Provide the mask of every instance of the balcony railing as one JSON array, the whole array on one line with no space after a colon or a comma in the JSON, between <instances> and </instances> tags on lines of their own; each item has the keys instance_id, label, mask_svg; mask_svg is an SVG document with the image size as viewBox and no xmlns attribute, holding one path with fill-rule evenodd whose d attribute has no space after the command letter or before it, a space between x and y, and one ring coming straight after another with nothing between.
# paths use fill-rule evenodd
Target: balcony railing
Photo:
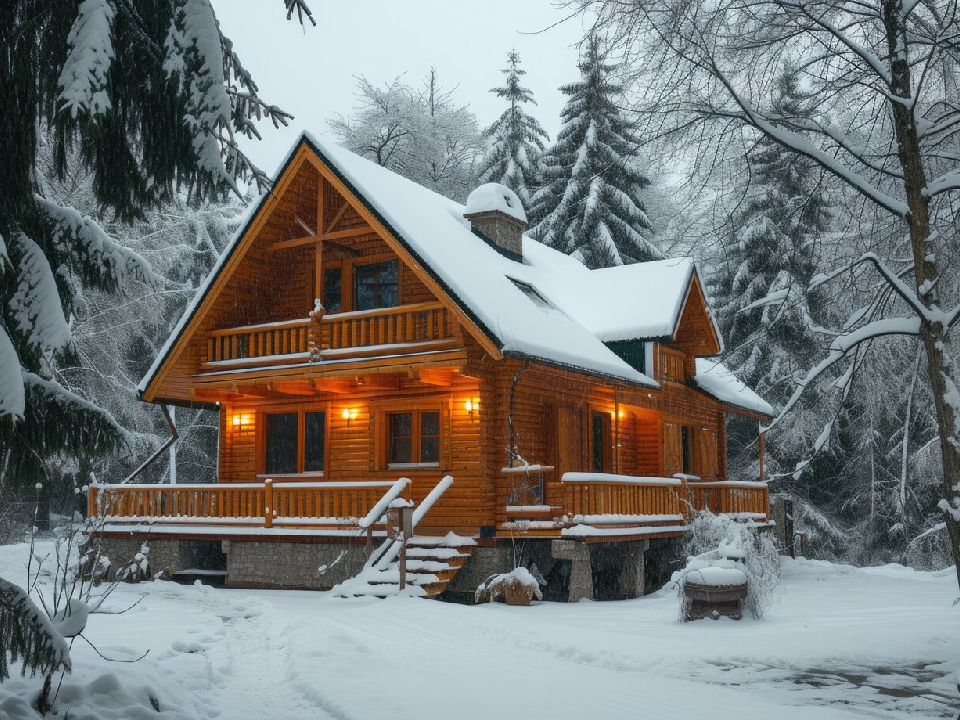
<instances>
[{"instance_id":1,"label":"balcony railing","mask_svg":"<svg viewBox=\"0 0 960 720\"><path fill-rule=\"evenodd\" d=\"M88 515L102 520L109 525L146 525L152 527L198 525L257 528L289 527L298 528L359 529L364 518L368 518L387 492L391 492L399 481L341 482L275 482L268 480L261 483L185 484L169 485L145 484L110 485L92 484L88 490ZM402 497L410 500L410 482L405 479Z\"/></svg>"},{"instance_id":2,"label":"balcony railing","mask_svg":"<svg viewBox=\"0 0 960 720\"><path fill-rule=\"evenodd\" d=\"M763 521L769 519L769 489L767 483L744 481L718 481L714 482L689 482L687 486L690 494L690 500L694 508L700 510L709 510L716 514L725 514L740 520Z\"/></svg>"},{"instance_id":3,"label":"balcony railing","mask_svg":"<svg viewBox=\"0 0 960 720\"><path fill-rule=\"evenodd\" d=\"M694 511L707 509L715 513L727 514L735 519L761 522L769 519L769 495L766 483L729 481L703 482L691 477L640 477L594 473L567 472L560 478L562 506L551 506L543 502L542 495L526 493L522 502L512 500L530 479L505 476L498 483L498 527L501 534L578 537L600 541L613 538L675 536L684 532Z\"/></svg>"},{"instance_id":4,"label":"balcony railing","mask_svg":"<svg viewBox=\"0 0 960 720\"><path fill-rule=\"evenodd\" d=\"M214 330L208 334L206 359L202 366L206 370L269 364L281 364L364 355L409 353L428 347L437 348L455 344L455 335L449 311L440 302L424 302L388 308L323 315L317 321L311 318Z\"/></svg>"}]
</instances>

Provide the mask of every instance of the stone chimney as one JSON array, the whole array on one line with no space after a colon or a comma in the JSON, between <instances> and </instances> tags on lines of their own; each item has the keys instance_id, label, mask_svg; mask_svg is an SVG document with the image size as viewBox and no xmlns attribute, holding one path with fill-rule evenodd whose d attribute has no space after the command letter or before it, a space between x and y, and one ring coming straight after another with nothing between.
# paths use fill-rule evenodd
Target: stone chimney
<instances>
[{"instance_id":1,"label":"stone chimney","mask_svg":"<svg viewBox=\"0 0 960 720\"><path fill-rule=\"evenodd\" d=\"M524 209L517 195L510 188L498 183L487 183L477 188L468 195L464 216L475 230L481 233L503 250L522 258L522 235L528 226Z\"/></svg>"}]
</instances>

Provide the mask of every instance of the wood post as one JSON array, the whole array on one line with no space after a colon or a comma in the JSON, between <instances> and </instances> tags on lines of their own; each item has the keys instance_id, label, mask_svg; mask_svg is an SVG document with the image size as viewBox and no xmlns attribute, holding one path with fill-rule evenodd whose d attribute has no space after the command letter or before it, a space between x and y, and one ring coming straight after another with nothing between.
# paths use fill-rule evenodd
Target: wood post
<instances>
[{"instance_id":1,"label":"wood post","mask_svg":"<svg viewBox=\"0 0 960 720\"><path fill-rule=\"evenodd\" d=\"M764 463L764 434L761 432L758 433L759 451L759 480L763 482L765 478Z\"/></svg>"},{"instance_id":2,"label":"wood post","mask_svg":"<svg viewBox=\"0 0 960 720\"><path fill-rule=\"evenodd\" d=\"M273 479L266 479L264 483L264 528L272 528L273 524L273 507L275 499L273 489Z\"/></svg>"}]
</instances>

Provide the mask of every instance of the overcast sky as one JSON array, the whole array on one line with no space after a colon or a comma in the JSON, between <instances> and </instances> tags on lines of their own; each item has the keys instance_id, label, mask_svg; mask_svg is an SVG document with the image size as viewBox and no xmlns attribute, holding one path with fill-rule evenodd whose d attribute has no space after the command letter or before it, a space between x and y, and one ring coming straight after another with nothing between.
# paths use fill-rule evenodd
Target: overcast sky
<instances>
[{"instance_id":1,"label":"overcast sky","mask_svg":"<svg viewBox=\"0 0 960 720\"><path fill-rule=\"evenodd\" d=\"M213 0L224 33L234 41L235 49L259 85L262 97L296 116L289 128L277 130L261 123L262 141L245 144L250 156L265 172L272 173L300 131L306 129L318 135L328 133L327 119L339 113L348 114L355 105L355 75L364 75L373 82L386 82L405 72L405 81L418 87L431 66L436 66L444 86L459 85L455 97L462 103L468 103L484 127L504 110L503 102L487 90L500 84L507 51L514 47L520 52L527 86L532 89L539 106L531 110L553 138L559 127L559 113L565 97L556 88L578 76L576 44L584 33L584 22L578 15L538 34L570 13L544 0L358 0L347 2L309 0L318 26L302 28L294 21L287 22L283 5L277 0Z\"/></svg>"}]
</instances>

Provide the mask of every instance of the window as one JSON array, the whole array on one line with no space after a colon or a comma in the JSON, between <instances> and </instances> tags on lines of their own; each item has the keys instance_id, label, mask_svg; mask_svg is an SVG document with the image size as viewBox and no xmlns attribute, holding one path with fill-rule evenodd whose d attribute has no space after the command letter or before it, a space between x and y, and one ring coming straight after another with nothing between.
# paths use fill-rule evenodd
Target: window
<instances>
[{"instance_id":1,"label":"window","mask_svg":"<svg viewBox=\"0 0 960 720\"><path fill-rule=\"evenodd\" d=\"M322 303L327 313L333 314L341 312L342 308L342 271L340 267L327 268L323 272L323 292Z\"/></svg>"},{"instance_id":2,"label":"window","mask_svg":"<svg viewBox=\"0 0 960 720\"><path fill-rule=\"evenodd\" d=\"M264 432L264 472L268 475L291 475L303 473L322 473L324 469L325 412L302 412L272 413L265 415Z\"/></svg>"},{"instance_id":3,"label":"window","mask_svg":"<svg viewBox=\"0 0 960 720\"><path fill-rule=\"evenodd\" d=\"M355 310L366 310L395 307L399 304L399 272L397 260L390 260L381 262L355 266Z\"/></svg>"},{"instance_id":4,"label":"window","mask_svg":"<svg viewBox=\"0 0 960 720\"><path fill-rule=\"evenodd\" d=\"M440 454L440 411L411 411L387 414L387 462L389 467L418 466L439 466Z\"/></svg>"},{"instance_id":5,"label":"window","mask_svg":"<svg viewBox=\"0 0 960 720\"><path fill-rule=\"evenodd\" d=\"M297 472L298 420L298 413L266 414L266 454L265 471L269 474L291 474Z\"/></svg>"},{"instance_id":6,"label":"window","mask_svg":"<svg viewBox=\"0 0 960 720\"><path fill-rule=\"evenodd\" d=\"M610 471L610 419L607 413L596 411L592 411L591 416L591 472L602 473Z\"/></svg>"},{"instance_id":7,"label":"window","mask_svg":"<svg viewBox=\"0 0 960 720\"><path fill-rule=\"evenodd\" d=\"M688 475L693 475L694 471L693 464L693 443L694 427L682 426L681 430L682 444L682 473Z\"/></svg>"},{"instance_id":8,"label":"window","mask_svg":"<svg viewBox=\"0 0 960 720\"><path fill-rule=\"evenodd\" d=\"M539 308L545 310L557 311L557 308L542 296L536 288L529 284L512 278L508 278L519 290Z\"/></svg>"}]
</instances>

